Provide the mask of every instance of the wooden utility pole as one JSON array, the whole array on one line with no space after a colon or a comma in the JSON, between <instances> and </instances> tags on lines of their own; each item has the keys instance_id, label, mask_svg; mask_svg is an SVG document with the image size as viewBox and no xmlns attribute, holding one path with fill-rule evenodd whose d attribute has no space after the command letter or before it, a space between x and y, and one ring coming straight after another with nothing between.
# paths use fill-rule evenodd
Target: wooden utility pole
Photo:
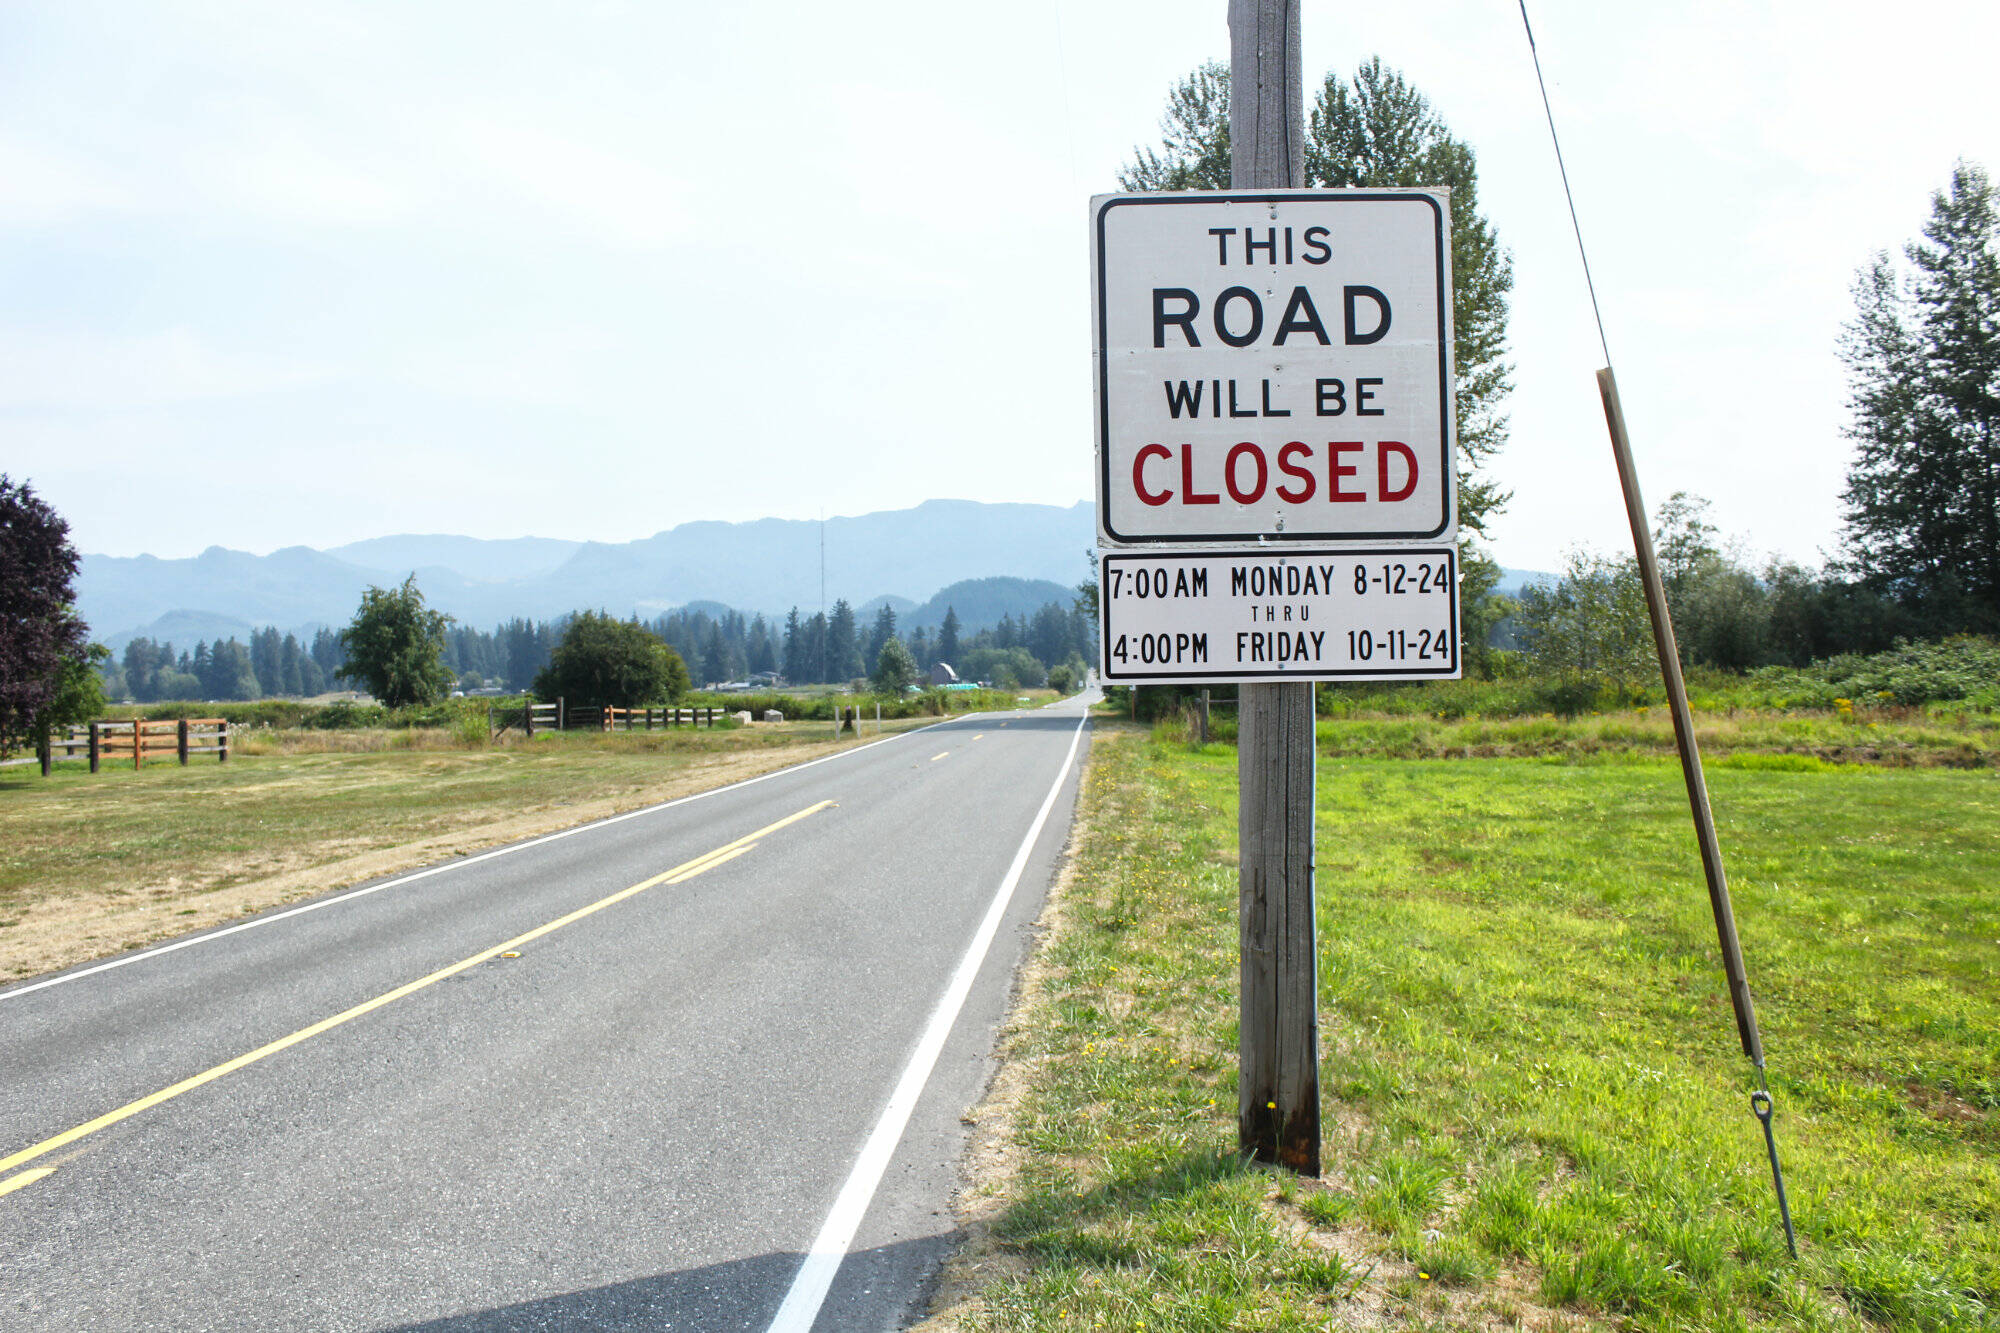
<instances>
[{"instance_id":1,"label":"wooden utility pole","mask_svg":"<svg viewBox=\"0 0 2000 1333\"><path fill-rule=\"evenodd\" d=\"M1239 694L1240 1011L1239 1142L1243 1152L1315 1177L1322 1169L1317 1028L1317 964L1314 910L1314 686L1309 683L1243 684ZM1300 0L1230 0L1232 190L1295 188L1302 184L1304 134Z\"/></svg>"}]
</instances>

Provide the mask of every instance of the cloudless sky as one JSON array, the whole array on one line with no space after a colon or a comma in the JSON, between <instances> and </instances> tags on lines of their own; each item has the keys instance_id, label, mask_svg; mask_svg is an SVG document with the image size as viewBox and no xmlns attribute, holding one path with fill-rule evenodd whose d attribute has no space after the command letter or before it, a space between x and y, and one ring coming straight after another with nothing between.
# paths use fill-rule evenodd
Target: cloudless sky
<instances>
[{"instance_id":1,"label":"cloudless sky","mask_svg":"<svg viewBox=\"0 0 2000 1333\"><path fill-rule=\"evenodd\" d=\"M1022 0L1018 3L257 4L228 0L0 5L0 466L57 505L83 551L183 556L215 544L258 552L404 532L629 540L690 519L866 513L942 496L1067 504L1092 496L1086 203L1157 130L1168 87L1205 58L1227 59L1226 0ZM1914 237L1959 156L2000 171L1999 8L1982 2L1652 4L1531 3L1648 497L1694 490L1748 550L1814 562L1837 545L1846 391L1834 348L1857 267ZM1478 154L1484 210L1514 257L1512 440L1494 471L1515 497L1491 535L1503 564L1551 569L1574 544L1612 551L1627 541L1591 372L1602 363L1515 0L1305 1L1307 86L1372 54L1403 71Z\"/></svg>"}]
</instances>

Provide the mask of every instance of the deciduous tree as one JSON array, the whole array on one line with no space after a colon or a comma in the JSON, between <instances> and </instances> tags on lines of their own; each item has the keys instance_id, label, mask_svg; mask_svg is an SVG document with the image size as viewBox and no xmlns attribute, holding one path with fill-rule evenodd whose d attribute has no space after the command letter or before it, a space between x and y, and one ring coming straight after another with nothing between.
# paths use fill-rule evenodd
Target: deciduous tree
<instances>
[{"instance_id":1,"label":"deciduous tree","mask_svg":"<svg viewBox=\"0 0 2000 1333\"><path fill-rule=\"evenodd\" d=\"M601 612L585 612L571 619L548 664L533 680L536 698L550 701L560 696L572 707L634 707L675 700L686 694L692 682L682 657L657 636L634 622L621 621Z\"/></svg>"},{"instance_id":2,"label":"deciduous tree","mask_svg":"<svg viewBox=\"0 0 2000 1333\"><path fill-rule=\"evenodd\" d=\"M391 708L442 700L455 680L443 661L445 633L452 619L427 607L413 573L399 589L367 588L352 624L338 635L346 659L336 674L361 682L376 699Z\"/></svg>"},{"instance_id":3,"label":"deciduous tree","mask_svg":"<svg viewBox=\"0 0 2000 1333\"><path fill-rule=\"evenodd\" d=\"M51 720L46 712L64 686L67 667L90 669L85 626L73 608L77 555L68 538L68 524L25 483L15 483L0 473L0 749L26 742Z\"/></svg>"},{"instance_id":4,"label":"deciduous tree","mask_svg":"<svg viewBox=\"0 0 2000 1333\"><path fill-rule=\"evenodd\" d=\"M878 656L872 680L876 690L883 693L900 693L917 678L917 665L908 648L892 634L883 644Z\"/></svg>"}]
</instances>

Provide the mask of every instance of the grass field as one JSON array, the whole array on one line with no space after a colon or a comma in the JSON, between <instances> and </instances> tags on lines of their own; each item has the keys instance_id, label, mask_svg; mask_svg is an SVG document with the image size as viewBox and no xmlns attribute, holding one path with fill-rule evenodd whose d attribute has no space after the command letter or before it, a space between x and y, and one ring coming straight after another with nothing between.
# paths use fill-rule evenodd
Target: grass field
<instances>
[{"instance_id":1,"label":"grass field","mask_svg":"<svg viewBox=\"0 0 2000 1333\"><path fill-rule=\"evenodd\" d=\"M94 777L80 763L59 764L46 780L32 767L0 768L0 982L139 945L333 887L733 781L832 750L831 723L758 724L745 728L624 734L561 733L487 746L482 722L472 742L445 730L355 731L245 731L229 762L154 763L139 772L109 764ZM890 732L924 724L913 720L884 725Z\"/></svg>"},{"instance_id":2,"label":"grass field","mask_svg":"<svg viewBox=\"0 0 2000 1333\"><path fill-rule=\"evenodd\" d=\"M1078 859L1056 931L1009 1042L1027 1089L1007 1111L1013 1161L960 1275L976 1294L951 1316L968 1327L1009 1329L1556 1328L1799 1328L1996 1329L2000 1319L2000 790L1989 771L1831 764L1812 755L1748 753L1712 766L1711 783L1764 1035L1803 1259L1788 1261L1722 978L1677 766L1652 754L1569 749L1538 758L1321 760L1318 825L1327 1178L1312 1183L1246 1167L1235 1157L1235 752L1126 731L1099 739L1085 790Z\"/></svg>"}]
</instances>

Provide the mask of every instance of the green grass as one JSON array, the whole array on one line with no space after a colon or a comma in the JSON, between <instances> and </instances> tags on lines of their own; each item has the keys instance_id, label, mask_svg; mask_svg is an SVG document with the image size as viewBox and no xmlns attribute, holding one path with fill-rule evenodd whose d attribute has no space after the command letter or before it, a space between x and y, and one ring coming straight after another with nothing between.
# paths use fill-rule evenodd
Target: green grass
<instances>
[{"instance_id":1,"label":"green grass","mask_svg":"<svg viewBox=\"0 0 2000 1333\"><path fill-rule=\"evenodd\" d=\"M995 1328L1203 1329L1338 1326L1367 1317L1395 1327L1473 1328L1529 1320L1524 1302L1580 1324L1651 1329L1886 1327L1911 1330L2000 1328L2000 789L1987 772L1770 762L1712 765L1711 783L1753 988L1760 1009L1803 1260L1788 1261L1724 985L1677 766L1659 759L1322 760L1318 820L1326 1181L1292 1183L1235 1159L1235 753L1129 738L1099 745L1083 799L1090 826L1044 983L1016 1041L1036 1075L1016 1129L1026 1154L994 1239L1026 1269L989 1285L976 1325Z\"/></svg>"}]
</instances>

